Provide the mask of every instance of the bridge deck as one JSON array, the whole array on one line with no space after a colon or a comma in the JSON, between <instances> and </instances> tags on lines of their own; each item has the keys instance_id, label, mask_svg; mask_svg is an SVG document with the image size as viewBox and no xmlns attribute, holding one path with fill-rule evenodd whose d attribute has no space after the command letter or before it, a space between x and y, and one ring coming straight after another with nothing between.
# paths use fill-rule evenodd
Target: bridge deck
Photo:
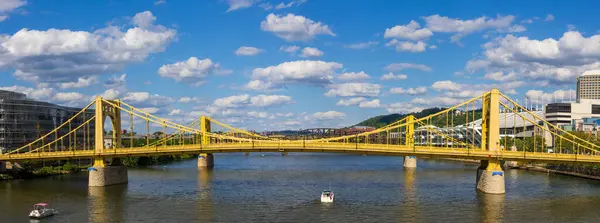
<instances>
[{"instance_id":1,"label":"bridge deck","mask_svg":"<svg viewBox=\"0 0 600 223\"><path fill-rule=\"evenodd\" d=\"M417 146L411 147L403 145L371 144L341 143L309 143L294 143L229 143L213 144L206 146L201 146L197 144L189 145L183 145L106 149L100 153L96 153L92 150L85 150L8 154L0 155L0 161L39 160L63 160L84 158L101 157L109 158L114 157L141 156L173 155L182 154L213 153L248 152L322 152L401 156L413 155L421 157L444 158L457 158L481 160L494 159L500 159L510 161L538 161L550 163L576 162L581 163L600 163L600 156L576 154L565 154L517 151L501 151L493 152L476 149L423 146Z\"/></svg>"}]
</instances>

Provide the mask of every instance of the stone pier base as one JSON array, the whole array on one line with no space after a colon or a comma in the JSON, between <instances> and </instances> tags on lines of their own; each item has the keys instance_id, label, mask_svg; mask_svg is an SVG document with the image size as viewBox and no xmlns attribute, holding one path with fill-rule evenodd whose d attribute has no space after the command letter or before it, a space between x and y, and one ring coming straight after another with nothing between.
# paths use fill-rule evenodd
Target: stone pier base
<instances>
[{"instance_id":1,"label":"stone pier base","mask_svg":"<svg viewBox=\"0 0 600 223\"><path fill-rule=\"evenodd\" d=\"M103 167L89 167L89 174L88 185L91 187L101 187L119 184L123 184L128 182L128 178L127 167L123 166L107 166Z\"/></svg>"},{"instance_id":2,"label":"stone pier base","mask_svg":"<svg viewBox=\"0 0 600 223\"><path fill-rule=\"evenodd\" d=\"M404 162L403 167L406 168L416 168L417 166L417 160L416 156L405 156L404 158Z\"/></svg>"},{"instance_id":3,"label":"stone pier base","mask_svg":"<svg viewBox=\"0 0 600 223\"><path fill-rule=\"evenodd\" d=\"M198 162L197 164L199 168L209 167L213 167L214 165L214 158L213 154L206 154L202 153L204 154L199 154L198 158Z\"/></svg>"},{"instance_id":4,"label":"stone pier base","mask_svg":"<svg viewBox=\"0 0 600 223\"><path fill-rule=\"evenodd\" d=\"M490 194L505 194L505 179L504 172L501 167L500 161L495 161L481 160L481 166L477 169L476 186L479 191Z\"/></svg>"}]
</instances>

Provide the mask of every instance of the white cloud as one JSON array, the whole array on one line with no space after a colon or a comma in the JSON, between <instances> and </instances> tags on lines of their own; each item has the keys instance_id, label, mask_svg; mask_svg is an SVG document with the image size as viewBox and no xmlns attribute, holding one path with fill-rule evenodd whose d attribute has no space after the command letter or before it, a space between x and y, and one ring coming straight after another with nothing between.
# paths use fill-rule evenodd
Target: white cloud
<instances>
[{"instance_id":1,"label":"white cloud","mask_svg":"<svg viewBox=\"0 0 600 223\"><path fill-rule=\"evenodd\" d=\"M323 51L322 51L317 48L309 47L305 47L302 51L300 56L303 57L319 57L323 55L324 54Z\"/></svg>"},{"instance_id":2,"label":"white cloud","mask_svg":"<svg viewBox=\"0 0 600 223\"><path fill-rule=\"evenodd\" d=\"M287 113L276 113L274 114L278 117L290 117L294 116L294 113L289 112Z\"/></svg>"},{"instance_id":3,"label":"white cloud","mask_svg":"<svg viewBox=\"0 0 600 223\"><path fill-rule=\"evenodd\" d=\"M557 90L553 92L546 92L538 90L528 90L525 95L528 99L530 101L533 103L548 103L552 102L569 101L572 99L576 98L576 91L574 90Z\"/></svg>"},{"instance_id":4,"label":"white cloud","mask_svg":"<svg viewBox=\"0 0 600 223\"><path fill-rule=\"evenodd\" d=\"M386 70L391 71L398 71L406 69L416 69L427 72L432 71L432 68L429 67L425 65L421 64L401 63L392 63L385 67Z\"/></svg>"},{"instance_id":5,"label":"white cloud","mask_svg":"<svg viewBox=\"0 0 600 223\"><path fill-rule=\"evenodd\" d=\"M330 90L324 94L327 96L332 96L353 97L375 97L379 95L382 86L378 84L362 83L343 83L341 84L332 84L328 86Z\"/></svg>"},{"instance_id":6,"label":"white cloud","mask_svg":"<svg viewBox=\"0 0 600 223\"><path fill-rule=\"evenodd\" d=\"M546 18L545 17L545 21L553 21L555 19L553 15L552 14L548 14Z\"/></svg>"},{"instance_id":7,"label":"white cloud","mask_svg":"<svg viewBox=\"0 0 600 223\"><path fill-rule=\"evenodd\" d=\"M438 91L446 90L453 91L459 91L463 88L462 87L461 85L449 80L444 80L446 81L440 81L434 82L431 87Z\"/></svg>"},{"instance_id":8,"label":"white cloud","mask_svg":"<svg viewBox=\"0 0 600 223\"><path fill-rule=\"evenodd\" d=\"M107 89L105 92L100 95L102 97L108 100L113 100L118 98L121 97L121 92L119 90L113 89Z\"/></svg>"},{"instance_id":9,"label":"white cloud","mask_svg":"<svg viewBox=\"0 0 600 223\"><path fill-rule=\"evenodd\" d=\"M293 46L282 46L280 47L280 51L289 53L293 53L292 54L299 50L301 48L298 46L291 45Z\"/></svg>"},{"instance_id":10,"label":"white cloud","mask_svg":"<svg viewBox=\"0 0 600 223\"><path fill-rule=\"evenodd\" d=\"M317 120L326 120L341 119L345 118L346 115L344 113L336 111L329 111L325 112L317 112L313 114L312 115L311 117Z\"/></svg>"},{"instance_id":11,"label":"white cloud","mask_svg":"<svg viewBox=\"0 0 600 223\"><path fill-rule=\"evenodd\" d=\"M28 3L24 0L3 0L1 1L0 2L0 22L4 21L4 20L8 19L8 13L9 13L20 7L21 7L27 4Z\"/></svg>"},{"instance_id":12,"label":"white cloud","mask_svg":"<svg viewBox=\"0 0 600 223\"><path fill-rule=\"evenodd\" d=\"M328 26L320 22L315 22L303 16L298 16L290 13L284 16L269 14L264 21L261 22L261 29L264 31L273 32L277 36L287 41L307 41L312 39L318 35L324 35L335 36L335 34L330 30Z\"/></svg>"},{"instance_id":13,"label":"white cloud","mask_svg":"<svg viewBox=\"0 0 600 223\"><path fill-rule=\"evenodd\" d=\"M272 66L264 68L257 68L253 70L252 75L253 80L246 86L251 89L261 89L263 90L282 87L287 84L300 84L322 86L331 83L333 76L337 70L343 67L343 65L338 63L332 62L303 60L299 61L285 62L276 66Z\"/></svg>"},{"instance_id":14,"label":"white cloud","mask_svg":"<svg viewBox=\"0 0 600 223\"><path fill-rule=\"evenodd\" d=\"M229 6L229 7L227 11L228 12L234 11L240 9L251 7L254 3L259 2L255 0L226 0L226 2Z\"/></svg>"},{"instance_id":15,"label":"white cloud","mask_svg":"<svg viewBox=\"0 0 600 223\"><path fill-rule=\"evenodd\" d=\"M236 55L241 56L253 56L258 54L262 52L263 50L253 47L243 46L239 48L235 51L235 53Z\"/></svg>"},{"instance_id":16,"label":"white cloud","mask_svg":"<svg viewBox=\"0 0 600 223\"><path fill-rule=\"evenodd\" d=\"M399 41L395 39L394 39L387 43L386 42L386 46L395 46L396 51L399 52L411 52L415 53L419 52L423 52L427 49L427 44L422 41L419 41L415 43L414 42L406 41Z\"/></svg>"},{"instance_id":17,"label":"white cloud","mask_svg":"<svg viewBox=\"0 0 600 223\"><path fill-rule=\"evenodd\" d=\"M117 26L110 26L93 32L50 29L45 31L22 29L12 35L0 35L0 68L11 68L15 70L13 74L19 79L31 81L52 83L76 82L80 77L93 76L101 74L118 72L130 63L144 61L149 54L163 51L167 45L175 39L176 31L159 25L143 24L147 27L134 26L122 32ZM149 11L136 14L137 15L151 15Z\"/></svg>"},{"instance_id":18,"label":"white cloud","mask_svg":"<svg viewBox=\"0 0 600 223\"><path fill-rule=\"evenodd\" d=\"M504 74L517 73L516 79L524 77L529 79L538 80L545 80L552 81L556 83L571 83L575 78L586 70L600 69L600 35L594 35L589 37L585 37L580 33L576 31L569 31L564 33L562 37L557 40L550 38L541 40L531 39L527 37L518 37L510 35L490 41L484 45L483 58L474 59L468 62L466 66L466 70L472 73L482 69L487 73L503 72Z\"/></svg>"},{"instance_id":19,"label":"white cloud","mask_svg":"<svg viewBox=\"0 0 600 223\"><path fill-rule=\"evenodd\" d=\"M366 100L366 98L362 97L355 97L357 98L343 99L339 100L336 104L336 105L341 106L346 106L357 105Z\"/></svg>"},{"instance_id":20,"label":"white cloud","mask_svg":"<svg viewBox=\"0 0 600 223\"><path fill-rule=\"evenodd\" d=\"M503 72L492 72L494 73L489 73L484 76L485 79L493 80L498 81L513 81L517 79L517 76L515 72L511 72L505 75Z\"/></svg>"},{"instance_id":21,"label":"white cloud","mask_svg":"<svg viewBox=\"0 0 600 223\"><path fill-rule=\"evenodd\" d=\"M381 80L403 80L407 79L407 75L405 74L393 74L392 72L388 72L390 73L384 74L381 78Z\"/></svg>"},{"instance_id":22,"label":"white cloud","mask_svg":"<svg viewBox=\"0 0 600 223\"><path fill-rule=\"evenodd\" d=\"M57 92L53 97L53 99L60 102L77 101L81 100L86 98L86 96L80 93L76 92Z\"/></svg>"},{"instance_id":23,"label":"white cloud","mask_svg":"<svg viewBox=\"0 0 600 223\"><path fill-rule=\"evenodd\" d=\"M379 44L379 42L375 41L370 41L366 42L358 43L346 45L344 47L351 49L365 49L373 47Z\"/></svg>"},{"instance_id":24,"label":"white cloud","mask_svg":"<svg viewBox=\"0 0 600 223\"><path fill-rule=\"evenodd\" d=\"M505 16L498 16L495 18L491 18L484 16L478 18L467 20L454 19L449 17L441 16L436 14L431 16L423 17L426 22L426 27L434 32L451 33L458 33L464 35L483 30L488 29L505 29L509 28L513 21L515 17L511 15Z\"/></svg>"},{"instance_id":25,"label":"white cloud","mask_svg":"<svg viewBox=\"0 0 600 223\"><path fill-rule=\"evenodd\" d=\"M156 18L150 11L143 11L145 12L138 13L134 16L132 20L133 24L140 27L141 28L147 28L151 26L155 22Z\"/></svg>"},{"instance_id":26,"label":"white cloud","mask_svg":"<svg viewBox=\"0 0 600 223\"><path fill-rule=\"evenodd\" d=\"M398 25L391 28L386 29L384 34L384 38L394 38L414 40L414 41L426 39L432 36L434 34L427 28L420 28L420 24L413 20L409 24L405 25Z\"/></svg>"},{"instance_id":27,"label":"white cloud","mask_svg":"<svg viewBox=\"0 0 600 223\"><path fill-rule=\"evenodd\" d=\"M201 99L197 97L183 97L178 100L179 103L196 103L200 101L201 101Z\"/></svg>"},{"instance_id":28,"label":"white cloud","mask_svg":"<svg viewBox=\"0 0 600 223\"><path fill-rule=\"evenodd\" d=\"M62 89L76 88L80 88L87 87L93 84L97 83L97 76L88 76L86 77L81 77L76 80L78 81L73 82L69 82L59 83L59 87Z\"/></svg>"},{"instance_id":29,"label":"white cloud","mask_svg":"<svg viewBox=\"0 0 600 223\"><path fill-rule=\"evenodd\" d=\"M221 98L216 99L213 103L214 106L222 108L231 108L254 107L269 107L278 106L286 104L295 103L290 96L278 95L262 95L252 96L252 97L247 94L242 95L235 95L227 97Z\"/></svg>"},{"instance_id":30,"label":"white cloud","mask_svg":"<svg viewBox=\"0 0 600 223\"><path fill-rule=\"evenodd\" d=\"M376 99L375 99L371 101L366 101L360 102L359 107L364 108L377 108L381 107L380 100Z\"/></svg>"},{"instance_id":31,"label":"white cloud","mask_svg":"<svg viewBox=\"0 0 600 223\"><path fill-rule=\"evenodd\" d=\"M418 87L414 88L406 88L408 89L402 88L394 88L390 89L390 93L395 94L404 94L415 95L419 95L426 94L427 92L427 87Z\"/></svg>"},{"instance_id":32,"label":"white cloud","mask_svg":"<svg viewBox=\"0 0 600 223\"><path fill-rule=\"evenodd\" d=\"M418 112L423 110L424 108L425 107L415 106L409 103L394 103L387 106L387 111L390 113L399 113L404 114L414 112Z\"/></svg>"},{"instance_id":33,"label":"white cloud","mask_svg":"<svg viewBox=\"0 0 600 223\"><path fill-rule=\"evenodd\" d=\"M524 26L520 25L514 25L508 28L508 32L514 33L518 32L522 32L526 31L526 28Z\"/></svg>"},{"instance_id":34,"label":"white cloud","mask_svg":"<svg viewBox=\"0 0 600 223\"><path fill-rule=\"evenodd\" d=\"M454 98L450 97L436 96L437 97L427 98L428 99L422 98L416 98L411 101L412 104L417 104L431 106L442 106L446 107L449 106L453 106L463 102L463 99Z\"/></svg>"},{"instance_id":35,"label":"white cloud","mask_svg":"<svg viewBox=\"0 0 600 223\"><path fill-rule=\"evenodd\" d=\"M124 86L126 82L126 77L128 76L125 74L123 74L119 76L114 75L106 81L105 82L105 86L111 88L115 88L117 87Z\"/></svg>"},{"instance_id":36,"label":"white cloud","mask_svg":"<svg viewBox=\"0 0 600 223\"><path fill-rule=\"evenodd\" d=\"M369 75L362 71L360 72L349 72L340 74L338 77L339 80L347 82L349 81L353 81L364 80L368 79L371 77Z\"/></svg>"},{"instance_id":37,"label":"white cloud","mask_svg":"<svg viewBox=\"0 0 600 223\"><path fill-rule=\"evenodd\" d=\"M139 107L161 107L169 105L175 102L173 98L156 94L151 94L148 92L129 92L121 99L124 101L131 104L132 106Z\"/></svg>"},{"instance_id":38,"label":"white cloud","mask_svg":"<svg viewBox=\"0 0 600 223\"><path fill-rule=\"evenodd\" d=\"M184 115L184 111L180 109L174 109L170 111L168 115L171 116L179 116Z\"/></svg>"},{"instance_id":39,"label":"white cloud","mask_svg":"<svg viewBox=\"0 0 600 223\"><path fill-rule=\"evenodd\" d=\"M158 0L156 1L155 1L154 5L157 5L166 4L166 1L164 0Z\"/></svg>"},{"instance_id":40,"label":"white cloud","mask_svg":"<svg viewBox=\"0 0 600 223\"><path fill-rule=\"evenodd\" d=\"M180 61L172 64L168 64L164 65L159 68L158 72L160 76L165 77L172 78L179 82L186 82L190 83L195 86L198 86L204 83L204 79L207 75L211 74L218 73L220 69L220 65L217 63L213 63L212 59L205 59L201 60L195 57L191 57L186 61Z\"/></svg>"},{"instance_id":41,"label":"white cloud","mask_svg":"<svg viewBox=\"0 0 600 223\"><path fill-rule=\"evenodd\" d=\"M279 4L275 6L276 11L277 10L287 8L289 8L295 5L298 6L306 2L308 0L296 0L294 1L290 1L289 3L285 4L282 2Z\"/></svg>"},{"instance_id":42,"label":"white cloud","mask_svg":"<svg viewBox=\"0 0 600 223\"><path fill-rule=\"evenodd\" d=\"M150 114L154 114L158 112L159 112L160 109L156 107L144 107L146 108L141 108L139 109L145 112Z\"/></svg>"},{"instance_id":43,"label":"white cloud","mask_svg":"<svg viewBox=\"0 0 600 223\"><path fill-rule=\"evenodd\" d=\"M255 111L251 111L246 114L250 117L257 118L265 118L269 117L269 114L266 112L259 112Z\"/></svg>"}]
</instances>

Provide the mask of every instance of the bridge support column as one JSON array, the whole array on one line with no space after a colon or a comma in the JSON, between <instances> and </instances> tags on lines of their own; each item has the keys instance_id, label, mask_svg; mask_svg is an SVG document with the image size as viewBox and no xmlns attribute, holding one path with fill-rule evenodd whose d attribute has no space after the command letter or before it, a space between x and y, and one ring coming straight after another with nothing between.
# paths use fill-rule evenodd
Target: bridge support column
<instances>
[{"instance_id":1,"label":"bridge support column","mask_svg":"<svg viewBox=\"0 0 600 223\"><path fill-rule=\"evenodd\" d=\"M403 167L406 168L416 168L417 166L417 160L416 156L405 156L404 158L404 162Z\"/></svg>"},{"instance_id":2,"label":"bridge support column","mask_svg":"<svg viewBox=\"0 0 600 223\"><path fill-rule=\"evenodd\" d=\"M209 154L203 153L198 155L198 162L197 164L199 169L200 168L213 167L214 165L214 158L213 154L207 153Z\"/></svg>"},{"instance_id":3,"label":"bridge support column","mask_svg":"<svg viewBox=\"0 0 600 223\"><path fill-rule=\"evenodd\" d=\"M124 184L128 182L128 178L127 167L122 165L121 161L117 158L113 159L112 165L106 165L106 161L102 158L94 158L94 163L93 167L88 168L89 172L88 182L88 186L93 187L101 187L119 184Z\"/></svg>"},{"instance_id":4,"label":"bridge support column","mask_svg":"<svg viewBox=\"0 0 600 223\"><path fill-rule=\"evenodd\" d=\"M481 166L477 169L476 186L477 190L485 193L492 194L505 194L505 181L504 172L501 164L499 160L481 160Z\"/></svg>"}]
</instances>

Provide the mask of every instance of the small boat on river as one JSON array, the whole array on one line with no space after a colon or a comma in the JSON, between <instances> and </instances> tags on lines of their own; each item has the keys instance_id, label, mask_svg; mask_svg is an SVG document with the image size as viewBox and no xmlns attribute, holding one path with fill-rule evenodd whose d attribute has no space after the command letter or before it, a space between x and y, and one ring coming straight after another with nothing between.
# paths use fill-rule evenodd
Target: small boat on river
<instances>
[{"instance_id":1,"label":"small boat on river","mask_svg":"<svg viewBox=\"0 0 600 223\"><path fill-rule=\"evenodd\" d=\"M334 193L330 190L324 190L322 193L321 198L321 202L324 203L333 203L334 199Z\"/></svg>"},{"instance_id":2,"label":"small boat on river","mask_svg":"<svg viewBox=\"0 0 600 223\"><path fill-rule=\"evenodd\" d=\"M33 210L30 212L29 217L32 218L36 218L38 219L43 218L54 215L55 214L55 210L49 207L49 205L45 203L38 203L33 206Z\"/></svg>"}]
</instances>

